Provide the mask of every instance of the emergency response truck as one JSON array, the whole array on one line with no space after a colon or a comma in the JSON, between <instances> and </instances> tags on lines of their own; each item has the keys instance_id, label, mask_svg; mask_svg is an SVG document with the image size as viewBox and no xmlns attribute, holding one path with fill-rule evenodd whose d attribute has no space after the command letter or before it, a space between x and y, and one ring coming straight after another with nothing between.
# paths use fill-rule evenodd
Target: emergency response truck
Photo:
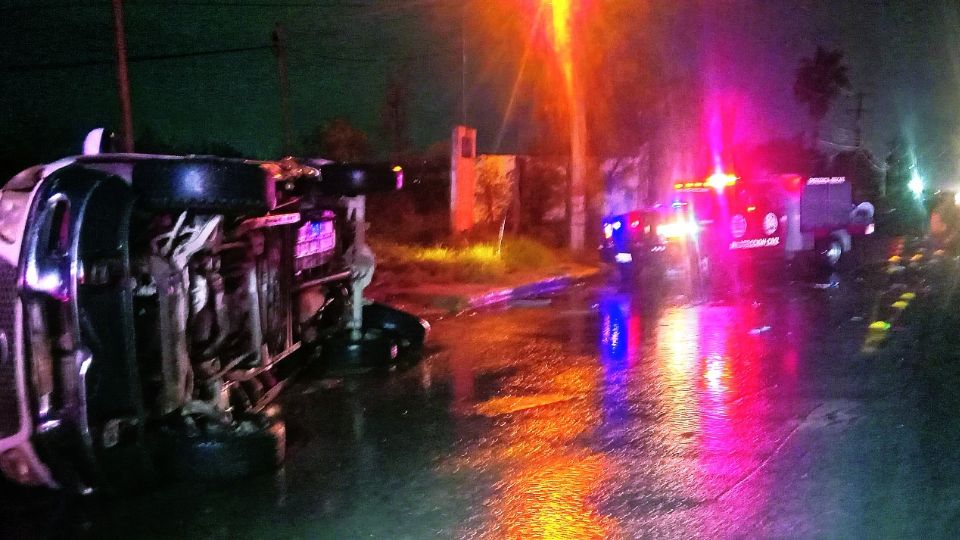
<instances>
[{"instance_id":1,"label":"emergency response truck","mask_svg":"<svg viewBox=\"0 0 960 540\"><path fill-rule=\"evenodd\" d=\"M748 270L764 274L779 273L787 263L828 272L836 269L843 255L851 251L855 237L873 233L873 206L869 203L854 204L850 182L844 177L803 177L793 174L769 175L744 179L733 174L717 172L702 180L675 183L669 200L650 209L606 218L603 223L604 241L602 248L606 259L619 265L622 275L628 278L643 274L646 268L685 267L694 280L726 284L726 280Z\"/></svg>"}]
</instances>

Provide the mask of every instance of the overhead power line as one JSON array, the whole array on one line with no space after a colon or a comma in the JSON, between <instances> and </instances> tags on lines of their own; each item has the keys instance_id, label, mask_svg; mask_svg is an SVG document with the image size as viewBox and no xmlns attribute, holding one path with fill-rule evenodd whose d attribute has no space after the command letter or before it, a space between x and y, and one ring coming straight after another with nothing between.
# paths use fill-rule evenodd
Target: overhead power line
<instances>
[{"instance_id":1,"label":"overhead power line","mask_svg":"<svg viewBox=\"0 0 960 540\"><path fill-rule=\"evenodd\" d=\"M298 51L310 59L341 63L371 63L385 61L408 61L429 58L435 58L456 53L454 49L434 48L430 53L399 55L365 56L343 55L316 53L302 49ZM178 53L139 55L133 55L127 58L129 63L138 63L192 58L252 52L272 49L272 45L262 45L258 46L202 50ZM0 72L30 72L69 69L98 66L112 65L116 60L104 58L70 62L51 62L13 65L0 65Z\"/></svg>"},{"instance_id":2,"label":"overhead power line","mask_svg":"<svg viewBox=\"0 0 960 540\"><path fill-rule=\"evenodd\" d=\"M342 2L292 2L288 1L282 2L254 1L230 2L223 2L196 0L177 0L161 1L149 0L145 1L127 0L132 4L140 3L148 4L152 7L177 6L215 7L230 8L252 8L273 7L284 8L288 7L303 8L370 8L370 4Z\"/></svg>"},{"instance_id":3,"label":"overhead power line","mask_svg":"<svg viewBox=\"0 0 960 540\"><path fill-rule=\"evenodd\" d=\"M284 1L280 2L256 1L220 2L209 0L169 0L165 1L151 0L128 0L124 3L129 6L148 6L152 8L165 7L192 7L231 8L284 8L329 9L346 8L355 9L369 9L374 8L379 10L384 8L367 3L319 1L315 2L305 1ZM109 7L110 2L66 2L39 4L25 4L0 7L0 12L69 9L100 9ZM430 0L434 2L439 0Z\"/></svg>"},{"instance_id":4,"label":"overhead power line","mask_svg":"<svg viewBox=\"0 0 960 540\"><path fill-rule=\"evenodd\" d=\"M166 54L138 55L128 57L128 62L135 63L154 61L180 59L240 53L272 49L270 45L255 46L235 48L215 49ZM107 65L111 65L116 61L113 59L93 59L84 61L68 62L53 62L0 66L0 71L9 72L26 72L65 69Z\"/></svg>"}]
</instances>

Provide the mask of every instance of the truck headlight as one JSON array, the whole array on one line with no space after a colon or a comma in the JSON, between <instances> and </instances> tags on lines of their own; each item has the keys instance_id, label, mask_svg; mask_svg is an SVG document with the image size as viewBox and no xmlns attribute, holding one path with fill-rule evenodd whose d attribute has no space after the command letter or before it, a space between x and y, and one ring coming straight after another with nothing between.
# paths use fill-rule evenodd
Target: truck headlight
<instances>
[{"instance_id":1,"label":"truck headlight","mask_svg":"<svg viewBox=\"0 0 960 540\"><path fill-rule=\"evenodd\" d=\"M695 222L680 221L676 222L662 224L657 226L657 234L662 237L668 239L678 239L697 235L699 231L699 225Z\"/></svg>"}]
</instances>

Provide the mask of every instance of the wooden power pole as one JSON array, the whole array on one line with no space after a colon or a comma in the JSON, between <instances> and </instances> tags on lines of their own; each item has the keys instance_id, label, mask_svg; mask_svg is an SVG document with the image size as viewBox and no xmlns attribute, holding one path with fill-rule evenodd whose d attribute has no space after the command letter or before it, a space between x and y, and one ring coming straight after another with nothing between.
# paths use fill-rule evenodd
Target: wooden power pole
<instances>
[{"instance_id":1,"label":"wooden power pole","mask_svg":"<svg viewBox=\"0 0 960 540\"><path fill-rule=\"evenodd\" d=\"M862 147L863 143L863 121L865 114L873 112L864 108L864 101L865 97L871 97L873 93L858 92L856 94L857 104L855 108L850 111L855 117L855 145L858 147Z\"/></svg>"},{"instance_id":2,"label":"wooden power pole","mask_svg":"<svg viewBox=\"0 0 960 540\"><path fill-rule=\"evenodd\" d=\"M112 0L112 7L117 65L117 86L121 117L121 151L126 152L134 152L134 139L132 113L132 106L130 94L126 44L122 0Z\"/></svg>"}]
</instances>

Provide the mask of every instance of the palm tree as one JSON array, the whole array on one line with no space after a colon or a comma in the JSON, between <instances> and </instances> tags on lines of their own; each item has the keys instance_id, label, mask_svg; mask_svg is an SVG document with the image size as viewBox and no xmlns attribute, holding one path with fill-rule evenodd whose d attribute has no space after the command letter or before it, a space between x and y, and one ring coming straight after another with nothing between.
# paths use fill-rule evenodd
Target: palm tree
<instances>
[{"instance_id":1,"label":"palm tree","mask_svg":"<svg viewBox=\"0 0 960 540\"><path fill-rule=\"evenodd\" d=\"M809 114L814 122L813 133L813 141L819 139L819 127L835 99L844 91L849 90L850 83L847 74L847 68L843 63L843 52L839 50L827 50L822 47L818 46L814 56L802 59L796 73L796 79L794 87L794 96L799 103L807 106Z\"/></svg>"}]
</instances>

